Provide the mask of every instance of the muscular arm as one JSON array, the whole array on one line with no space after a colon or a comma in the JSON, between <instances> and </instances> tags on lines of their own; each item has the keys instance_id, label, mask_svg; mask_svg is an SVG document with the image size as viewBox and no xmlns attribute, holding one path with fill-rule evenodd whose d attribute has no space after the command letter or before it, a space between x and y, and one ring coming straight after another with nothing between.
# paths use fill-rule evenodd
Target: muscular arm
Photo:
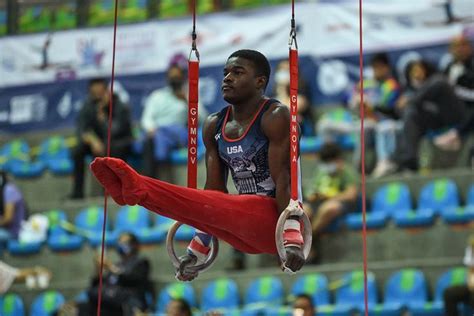
<instances>
[{"instance_id":1,"label":"muscular arm","mask_svg":"<svg viewBox=\"0 0 474 316\"><path fill-rule=\"evenodd\" d=\"M262 127L263 131L269 140L269 153L268 151L270 174L276 186L276 199L279 212L282 212L288 205L291 196L290 175L290 114L288 108L284 106L275 104L264 114L262 121Z\"/></svg>"},{"instance_id":2,"label":"muscular arm","mask_svg":"<svg viewBox=\"0 0 474 316\"><path fill-rule=\"evenodd\" d=\"M218 154L217 144L215 138L214 139L217 120L217 114L211 114L207 119L204 125L203 130L203 138L204 144L206 148L205 160L206 164L206 181L204 189L209 190L214 190L221 191L225 193L228 192L226 184L227 176L227 170L223 164Z\"/></svg>"}]
</instances>

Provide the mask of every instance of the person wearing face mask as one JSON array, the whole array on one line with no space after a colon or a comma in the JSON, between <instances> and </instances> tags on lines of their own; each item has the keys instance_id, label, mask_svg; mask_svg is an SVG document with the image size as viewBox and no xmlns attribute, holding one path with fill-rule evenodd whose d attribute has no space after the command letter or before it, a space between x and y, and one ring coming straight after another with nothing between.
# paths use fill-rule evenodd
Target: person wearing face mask
<instances>
[{"instance_id":1,"label":"person wearing face mask","mask_svg":"<svg viewBox=\"0 0 474 316\"><path fill-rule=\"evenodd\" d=\"M20 231L21 222L26 218L27 212L26 205L21 192L14 184L8 181L6 172L0 170L0 251L9 239L17 239Z\"/></svg>"},{"instance_id":2,"label":"person wearing face mask","mask_svg":"<svg viewBox=\"0 0 474 316\"><path fill-rule=\"evenodd\" d=\"M306 196L306 203L304 207L305 211L312 217L313 241L314 248L318 248L317 244L319 236L335 219L343 215L358 209L359 179L358 174L354 167L344 161L342 154L342 150L334 143L327 143L321 149L319 156L319 162L312 183L312 189ZM314 249L311 259L313 263L317 260L316 255L319 257L318 249Z\"/></svg>"},{"instance_id":3,"label":"person wearing face mask","mask_svg":"<svg viewBox=\"0 0 474 316\"><path fill-rule=\"evenodd\" d=\"M147 294L155 296L153 285L150 276L150 263L148 259L140 256L139 249L139 242L137 238L133 233L125 232L119 236L116 248L119 259L115 264L108 258L104 256L103 269L103 282L102 293L101 314L105 316L131 316L150 311L153 308L152 303L147 300ZM96 274L92 281L91 286L87 291L88 300L84 302L68 302L59 308L55 315L71 315L86 316L95 314L97 308L100 264L100 258L98 254L94 259Z\"/></svg>"},{"instance_id":4,"label":"person wearing face mask","mask_svg":"<svg viewBox=\"0 0 474 316\"><path fill-rule=\"evenodd\" d=\"M72 199L80 199L84 198L84 165L86 157L90 155L94 157L105 156L106 152L108 128L109 108L110 94L107 81L101 78L94 78L89 83L89 97L84 103L78 115L77 120L76 134L78 142L72 153L74 162L73 183L73 188L69 197ZM128 106L121 102L118 96L114 95L113 100L113 107L111 137L112 143L110 156L126 159L131 151L131 145L133 141L130 112Z\"/></svg>"},{"instance_id":5,"label":"person wearing face mask","mask_svg":"<svg viewBox=\"0 0 474 316\"><path fill-rule=\"evenodd\" d=\"M398 171L409 170L415 171L418 170L418 156L419 144L423 136L430 132L440 132L444 130L458 126L462 123L466 114L463 102L457 97L453 88L441 74L437 74L434 67L429 63L423 60L419 60L410 63L407 67L408 83L409 93L400 100L397 106L403 110L403 125L400 152L398 156Z\"/></svg>"},{"instance_id":6,"label":"person wearing face mask","mask_svg":"<svg viewBox=\"0 0 474 316\"><path fill-rule=\"evenodd\" d=\"M304 136L315 136L315 124L310 101L309 94L307 90L307 86L300 76L298 86L299 84L298 99L298 119L301 129L301 134ZM275 74L274 80L275 80L273 96L284 104L290 104L290 83L289 62L286 60L282 60L278 65Z\"/></svg>"},{"instance_id":7,"label":"person wearing face mask","mask_svg":"<svg viewBox=\"0 0 474 316\"><path fill-rule=\"evenodd\" d=\"M156 177L157 167L161 164L166 163L172 150L187 145L187 125L188 115L186 75L186 59L180 55L176 55L172 60L167 72L167 86L153 91L147 99L144 108L141 118L141 127L145 134L143 158L144 158L144 174L151 177ZM200 106L199 113L200 117L203 113L204 109Z\"/></svg>"}]
</instances>

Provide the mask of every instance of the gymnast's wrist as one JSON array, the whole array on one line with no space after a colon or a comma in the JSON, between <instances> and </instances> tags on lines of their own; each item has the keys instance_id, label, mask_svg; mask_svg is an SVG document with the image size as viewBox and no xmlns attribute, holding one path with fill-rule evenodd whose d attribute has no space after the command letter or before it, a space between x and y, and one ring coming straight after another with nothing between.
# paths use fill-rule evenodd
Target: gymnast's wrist
<instances>
[{"instance_id":1,"label":"gymnast's wrist","mask_svg":"<svg viewBox=\"0 0 474 316\"><path fill-rule=\"evenodd\" d=\"M292 216L286 220L284 224L283 236L284 246L287 247L293 247L300 248L304 245L304 240L301 231L301 224L298 216Z\"/></svg>"},{"instance_id":2,"label":"gymnast's wrist","mask_svg":"<svg viewBox=\"0 0 474 316\"><path fill-rule=\"evenodd\" d=\"M194 256L197 258L197 264L203 264L206 260L210 251L210 247L208 246L204 246L200 241L195 238L193 238L193 239L190 243L187 248L187 252L189 255Z\"/></svg>"}]
</instances>

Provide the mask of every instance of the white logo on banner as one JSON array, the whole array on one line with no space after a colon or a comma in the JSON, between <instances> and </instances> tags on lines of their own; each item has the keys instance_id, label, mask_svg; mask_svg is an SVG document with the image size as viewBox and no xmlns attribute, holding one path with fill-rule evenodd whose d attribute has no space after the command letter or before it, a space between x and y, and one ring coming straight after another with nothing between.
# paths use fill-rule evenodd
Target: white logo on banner
<instances>
[{"instance_id":1,"label":"white logo on banner","mask_svg":"<svg viewBox=\"0 0 474 316\"><path fill-rule=\"evenodd\" d=\"M67 117L71 112L72 108L72 97L70 92L67 92L61 99L58 104L57 109L58 114L63 118Z\"/></svg>"},{"instance_id":2,"label":"white logo on banner","mask_svg":"<svg viewBox=\"0 0 474 316\"><path fill-rule=\"evenodd\" d=\"M327 95L331 95L336 94L342 92L346 89L350 82L348 74L346 65L342 61L338 60L330 60L332 61L323 62L320 66L319 70L317 74L317 80L320 89L323 93Z\"/></svg>"},{"instance_id":3,"label":"white logo on banner","mask_svg":"<svg viewBox=\"0 0 474 316\"><path fill-rule=\"evenodd\" d=\"M46 116L47 104L47 99L40 94L33 94L35 95L30 95L13 97L10 101L10 124L18 124L44 120Z\"/></svg>"}]
</instances>

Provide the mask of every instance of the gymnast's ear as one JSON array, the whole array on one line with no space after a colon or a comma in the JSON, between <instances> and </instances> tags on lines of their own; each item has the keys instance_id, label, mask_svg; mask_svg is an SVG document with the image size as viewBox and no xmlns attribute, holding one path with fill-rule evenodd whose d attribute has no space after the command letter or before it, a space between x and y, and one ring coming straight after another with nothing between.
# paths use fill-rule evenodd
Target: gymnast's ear
<instances>
[{"instance_id":1,"label":"gymnast's ear","mask_svg":"<svg viewBox=\"0 0 474 316\"><path fill-rule=\"evenodd\" d=\"M261 75L256 77L256 86L257 90L260 90L265 91L265 89L268 83L268 78L265 76Z\"/></svg>"}]
</instances>

